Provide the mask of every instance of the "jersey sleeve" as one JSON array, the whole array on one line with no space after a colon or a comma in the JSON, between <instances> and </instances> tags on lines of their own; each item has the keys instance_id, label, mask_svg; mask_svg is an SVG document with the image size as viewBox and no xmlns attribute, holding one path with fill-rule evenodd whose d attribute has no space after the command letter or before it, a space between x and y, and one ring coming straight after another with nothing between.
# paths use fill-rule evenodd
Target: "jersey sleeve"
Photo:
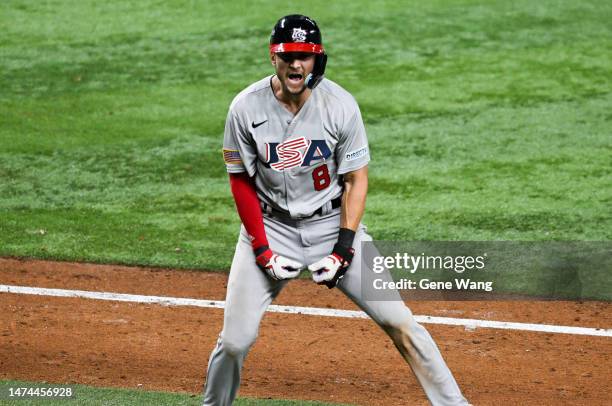
<instances>
[{"instance_id":1,"label":"jersey sleeve","mask_svg":"<svg viewBox=\"0 0 612 406\"><path fill-rule=\"evenodd\" d=\"M338 167L338 174L344 174L364 167L370 161L370 156L367 138L365 128L358 105L354 100L351 110L347 112L348 118L340 129L339 140L336 151Z\"/></svg>"},{"instance_id":2,"label":"jersey sleeve","mask_svg":"<svg viewBox=\"0 0 612 406\"><path fill-rule=\"evenodd\" d=\"M238 173L247 172L249 176L254 176L256 172L256 160L257 156L251 141L251 135L244 128L241 124L239 118L231 107L227 117L225 126L223 146L223 156L226 167L228 173Z\"/></svg>"}]
</instances>

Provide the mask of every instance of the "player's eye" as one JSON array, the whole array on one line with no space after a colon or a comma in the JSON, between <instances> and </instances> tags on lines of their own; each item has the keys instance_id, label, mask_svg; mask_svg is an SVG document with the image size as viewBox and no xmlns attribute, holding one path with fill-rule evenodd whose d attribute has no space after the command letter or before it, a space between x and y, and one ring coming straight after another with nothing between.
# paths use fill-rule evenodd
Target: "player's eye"
<instances>
[{"instance_id":1,"label":"player's eye","mask_svg":"<svg viewBox=\"0 0 612 406\"><path fill-rule=\"evenodd\" d=\"M285 62L286 63L290 63L294 58L293 56L285 53L278 53L279 58Z\"/></svg>"},{"instance_id":2,"label":"player's eye","mask_svg":"<svg viewBox=\"0 0 612 406\"><path fill-rule=\"evenodd\" d=\"M295 60L299 60L302 61L306 60L313 55L309 53L297 52L292 52L290 53L278 53L277 55L286 63L290 63Z\"/></svg>"}]
</instances>

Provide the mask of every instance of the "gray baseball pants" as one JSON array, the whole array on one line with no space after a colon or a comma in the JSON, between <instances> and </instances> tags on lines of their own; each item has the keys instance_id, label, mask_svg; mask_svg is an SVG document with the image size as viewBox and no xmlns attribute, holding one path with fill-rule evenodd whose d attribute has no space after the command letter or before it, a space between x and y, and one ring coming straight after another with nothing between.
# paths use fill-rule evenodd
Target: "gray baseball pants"
<instances>
[{"instance_id":1,"label":"gray baseball pants","mask_svg":"<svg viewBox=\"0 0 612 406\"><path fill-rule=\"evenodd\" d=\"M227 289L223 328L209 361L203 401L204 406L230 406L235 398L240 384L241 371L244 360L258 334L259 324L267 308L288 281L275 281L257 267L252 249L244 227L242 227L231 267ZM362 224L356 235L354 246L355 250L354 261L337 287L373 319L389 336L403 357L408 362L430 401L435 406L468 404L429 333L414 320L411 311L405 306L398 293L396 301L368 301L362 299L361 280L361 241L372 241ZM340 221L340 209L328 213L301 220L275 217L264 214L264 225L271 249L276 253L306 265L310 264L330 254L337 239ZM390 275L383 275L390 280Z\"/></svg>"}]
</instances>

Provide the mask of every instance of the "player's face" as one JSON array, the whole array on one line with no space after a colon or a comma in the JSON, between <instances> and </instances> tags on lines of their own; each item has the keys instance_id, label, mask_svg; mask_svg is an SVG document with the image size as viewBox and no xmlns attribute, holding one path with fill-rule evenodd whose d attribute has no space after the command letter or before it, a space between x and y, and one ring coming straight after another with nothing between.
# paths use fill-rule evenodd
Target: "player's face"
<instances>
[{"instance_id":1,"label":"player's face","mask_svg":"<svg viewBox=\"0 0 612 406\"><path fill-rule=\"evenodd\" d=\"M277 76L281 83L284 92L293 95L299 95L306 89L305 82L307 75L311 73L314 67L315 55L308 53L292 52L290 53L279 53L272 55L272 63L275 67Z\"/></svg>"}]
</instances>

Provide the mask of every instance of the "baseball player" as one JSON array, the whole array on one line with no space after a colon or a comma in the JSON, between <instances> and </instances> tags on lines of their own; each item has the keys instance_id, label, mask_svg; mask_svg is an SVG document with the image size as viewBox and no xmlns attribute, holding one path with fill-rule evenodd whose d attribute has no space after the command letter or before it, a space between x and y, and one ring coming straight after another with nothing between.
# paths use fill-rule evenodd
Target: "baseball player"
<instances>
[{"instance_id":1,"label":"baseball player","mask_svg":"<svg viewBox=\"0 0 612 406\"><path fill-rule=\"evenodd\" d=\"M297 277L302 270L307 268L315 282L331 288L337 287L370 316L390 337L417 377L433 405L463 405L467 403L428 332L416 322L398 294L395 301L368 301L361 297L361 241L372 241L360 221L364 212L368 181L368 164L370 157L366 135L359 108L353 97L337 84L323 77L327 60L318 26L312 19L302 15L290 15L280 19L272 31L269 50L275 73L251 85L236 96L230 106L225 128L223 152L231 189L242 225L229 276L223 328L209 361L203 405L230 405L235 398L240 382L241 369L246 355L257 336L261 319L267 307L290 279Z\"/></svg>"}]
</instances>

